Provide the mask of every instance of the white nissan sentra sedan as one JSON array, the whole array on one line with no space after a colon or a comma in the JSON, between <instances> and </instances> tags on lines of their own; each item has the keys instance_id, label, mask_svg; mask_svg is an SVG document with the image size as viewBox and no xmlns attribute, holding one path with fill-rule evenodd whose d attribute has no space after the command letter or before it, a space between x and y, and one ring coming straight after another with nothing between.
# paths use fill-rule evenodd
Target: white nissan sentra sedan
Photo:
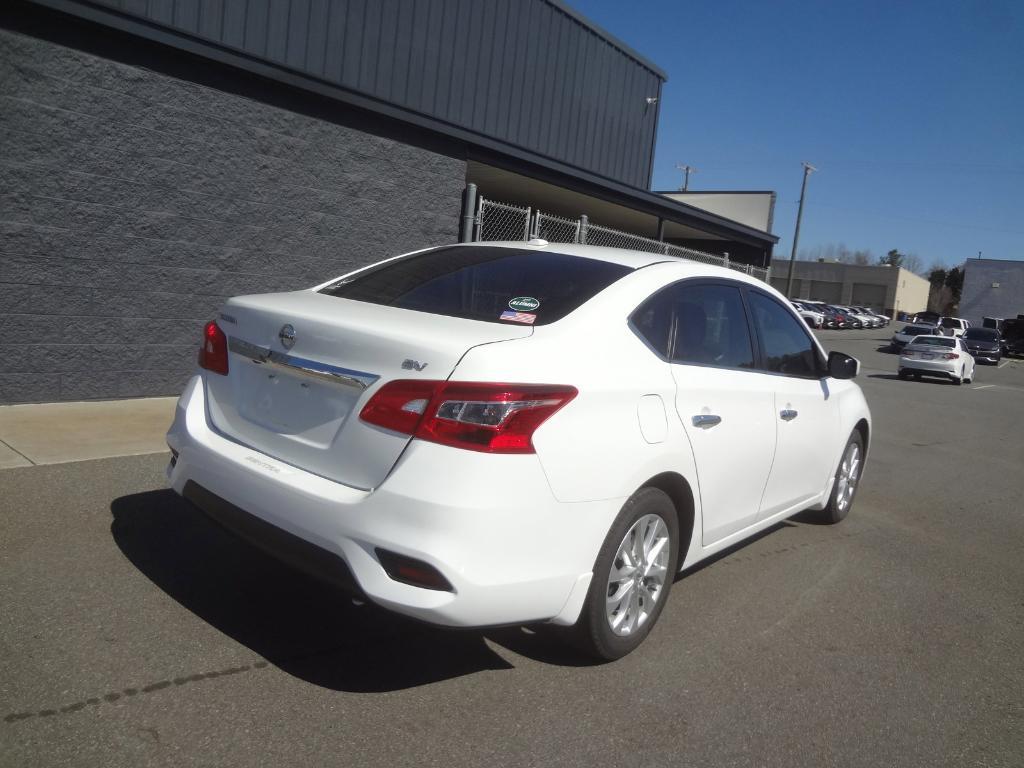
<instances>
[{"instance_id":1,"label":"white nissan sentra sedan","mask_svg":"<svg viewBox=\"0 0 1024 768\"><path fill-rule=\"evenodd\" d=\"M677 572L802 510L814 509L829 523L847 516L861 477L871 430L869 409L854 378L860 364L842 353L826 354L788 302L770 286L734 271L635 251L533 242L450 245L392 258L308 290L232 298L205 328L197 375L185 386L167 439L173 455L167 472L171 487L217 521L275 556L335 583L348 586L380 606L435 624L462 627L545 622L563 626L586 653L604 659L620 658L640 644L659 617Z\"/></svg>"}]
</instances>

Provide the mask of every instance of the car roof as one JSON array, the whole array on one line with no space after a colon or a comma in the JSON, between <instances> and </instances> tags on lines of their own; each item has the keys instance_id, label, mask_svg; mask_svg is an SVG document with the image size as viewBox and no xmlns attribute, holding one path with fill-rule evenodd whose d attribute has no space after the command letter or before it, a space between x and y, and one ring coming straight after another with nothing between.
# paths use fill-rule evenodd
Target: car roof
<instances>
[{"instance_id":1,"label":"car roof","mask_svg":"<svg viewBox=\"0 0 1024 768\"><path fill-rule=\"evenodd\" d=\"M459 244L465 246L507 248L521 250L534 250L545 252L559 253L602 261L636 269L664 262L680 262L679 258L627 249L567 243L544 243L524 241L485 241L479 242ZM695 262L691 262L696 266L708 266Z\"/></svg>"},{"instance_id":2,"label":"car roof","mask_svg":"<svg viewBox=\"0 0 1024 768\"><path fill-rule=\"evenodd\" d=\"M955 343L957 339L956 337L931 334L923 334L915 337L911 344L915 344L924 339L929 339L933 338Z\"/></svg>"},{"instance_id":3,"label":"car roof","mask_svg":"<svg viewBox=\"0 0 1024 768\"><path fill-rule=\"evenodd\" d=\"M627 249L567 243L533 243L521 241L484 241L450 246L457 247L468 246L506 248L564 254L613 263L636 270L656 265L661 269L670 269L677 279L692 277L721 277L745 283L773 292L773 288L766 282L738 270L679 257L644 252Z\"/></svg>"}]
</instances>

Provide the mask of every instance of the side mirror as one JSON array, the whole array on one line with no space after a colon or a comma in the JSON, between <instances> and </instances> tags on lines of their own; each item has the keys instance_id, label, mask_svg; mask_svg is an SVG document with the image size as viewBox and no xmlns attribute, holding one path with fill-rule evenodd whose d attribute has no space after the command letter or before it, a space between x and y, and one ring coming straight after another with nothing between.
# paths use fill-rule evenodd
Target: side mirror
<instances>
[{"instance_id":1,"label":"side mirror","mask_svg":"<svg viewBox=\"0 0 1024 768\"><path fill-rule=\"evenodd\" d=\"M836 379L853 379L859 374L860 364L858 360L844 353L836 351L831 351L828 356L827 368L829 376Z\"/></svg>"}]
</instances>

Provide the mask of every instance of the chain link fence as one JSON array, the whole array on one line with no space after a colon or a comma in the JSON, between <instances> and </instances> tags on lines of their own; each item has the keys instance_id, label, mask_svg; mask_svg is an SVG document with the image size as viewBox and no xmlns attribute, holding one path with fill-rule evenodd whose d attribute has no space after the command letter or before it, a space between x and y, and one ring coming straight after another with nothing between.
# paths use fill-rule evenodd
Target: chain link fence
<instances>
[{"instance_id":1,"label":"chain link fence","mask_svg":"<svg viewBox=\"0 0 1024 768\"><path fill-rule=\"evenodd\" d=\"M656 253L733 269L767 282L770 270L730 261L728 257L703 252L591 223L585 216L578 219L565 218L522 207L480 198L473 237L477 241L526 241L533 237L559 243L578 243Z\"/></svg>"},{"instance_id":2,"label":"chain link fence","mask_svg":"<svg viewBox=\"0 0 1024 768\"><path fill-rule=\"evenodd\" d=\"M481 199L477 216L475 241L524 241L530 239L530 229L532 221L531 209L493 201Z\"/></svg>"},{"instance_id":3,"label":"chain link fence","mask_svg":"<svg viewBox=\"0 0 1024 768\"><path fill-rule=\"evenodd\" d=\"M565 243L580 243L580 220L555 216L537 211L534 231L536 236L550 242Z\"/></svg>"}]
</instances>

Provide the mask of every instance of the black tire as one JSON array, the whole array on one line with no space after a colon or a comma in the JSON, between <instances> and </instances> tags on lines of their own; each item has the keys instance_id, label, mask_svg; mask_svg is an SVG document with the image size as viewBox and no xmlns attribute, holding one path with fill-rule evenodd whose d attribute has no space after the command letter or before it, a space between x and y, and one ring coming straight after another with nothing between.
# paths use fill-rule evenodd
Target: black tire
<instances>
[{"instance_id":1,"label":"black tire","mask_svg":"<svg viewBox=\"0 0 1024 768\"><path fill-rule=\"evenodd\" d=\"M573 642L582 652L600 661L611 661L625 656L641 644L657 621L666 603L677 568L680 544L677 514L671 499L660 488L641 488L626 502L612 525L595 561L594 573L589 592L579 619L574 628ZM611 570L620 546L632 526L643 517L651 514L659 516L667 527L669 539L668 569L663 587L659 591L653 609L649 610L646 620L631 635L617 635L610 626L606 608Z\"/></svg>"},{"instance_id":2,"label":"black tire","mask_svg":"<svg viewBox=\"0 0 1024 768\"><path fill-rule=\"evenodd\" d=\"M923 376L919 373L915 373L914 372L913 377L915 381L920 381L922 377Z\"/></svg>"},{"instance_id":3,"label":"black tire","mask_svg":"<svg viewBox=\"0 0 1024 768\"><path fill-rule=\"evenodd\" d=\"M853 505L859 485L861 471L863 467L864 453L863 439L859 430L854 430L845 446L835 473L832 490L829 500L824 509L817 513L818 520L827 524L836 524L846 517ZM858 472L852 495L847 500L845 504L841 504L839 499L840 481L840 474L843 469L844 462L851 445L856 445L860 463Z\"/></svg>"},{"instance_id":4,"label":"black tire","mask_svg":"<svg viewBox=\"0 0 1024 768\"><path fill-rule=\"evenodd\" d=\"M905 371L902 370L898 371L898 377L902 380L907 380L909 376L909 374Z\"/></svg>"}]
</instances>

